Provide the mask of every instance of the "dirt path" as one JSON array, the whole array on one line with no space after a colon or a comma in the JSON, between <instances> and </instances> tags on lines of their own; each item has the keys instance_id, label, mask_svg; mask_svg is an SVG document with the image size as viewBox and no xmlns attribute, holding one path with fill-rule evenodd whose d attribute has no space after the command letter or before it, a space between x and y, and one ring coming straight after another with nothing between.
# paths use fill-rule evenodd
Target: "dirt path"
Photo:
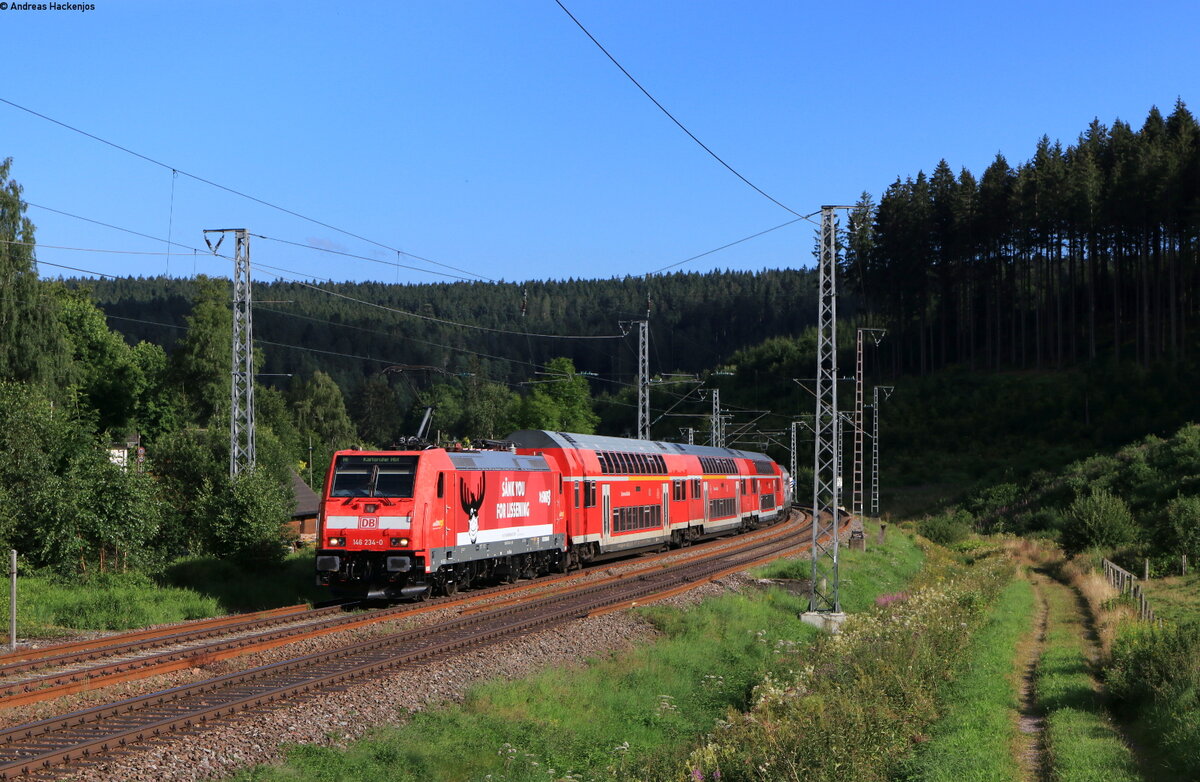
<instances>
[{"instance_id":1,"label":"dirt path","mask_svg":"<svg viewBox=\"0 0 1200 782\"><path fill-rule=\"evenodd\" d=\"M1040 574L1030 572L1029 577L1037 603L1037 612L1031 634L1018 649L1020 664L1018 729L1020 733L1020 739L1017 749L1022 782L1043 782L1049 778L1045 754L1044 730L1045 716L1037 702L1035 692L1035 682L1042 653L1045 644L1049 607L1042 590L1041 584L1044 577Z\"/></svg>"}]
</instances>

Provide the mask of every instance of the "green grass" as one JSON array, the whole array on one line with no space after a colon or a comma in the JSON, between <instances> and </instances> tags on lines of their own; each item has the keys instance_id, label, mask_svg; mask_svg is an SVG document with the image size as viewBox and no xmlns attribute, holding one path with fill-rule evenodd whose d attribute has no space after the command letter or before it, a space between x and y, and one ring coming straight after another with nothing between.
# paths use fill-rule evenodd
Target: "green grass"
<instances>
[{"instance_id":1,"label":"green grass","mask_svg":"<svg viewBox=\"0 0 1200 782\"><path fill-rule=\"evenodd\" d=\"M1035 687L1035 695L1046 716L1045 735L1048 758L1054 779L1063 782L1120 782L1140 779L1133 757L1116 732L1103 709L1091 675L1087 652L1086 626L1075 593L1066 587L1053 582L1045 585L1049 614L1046 642L1040 662Z\"/></svg>"},{"instance_id":2,"label":"green grass","mask_svg":"<svg viewBox=\"0 0 1200 782\"><path fill-rule=\"evenodd\" d=\"M996 782L1018 779L1021 771L1012 753L1017 734L1016 717L1020 704L1014 681L1018 643L1030 631L1034 604L1032 587L1025 579L1016 579L1007 586L990 610L987 624L979 630L971 642L966 673L946 687L943 716L928 730L928 741L922 744L903 775L907 779L934 782Z\"/></svg>"},{"instance_id":3,"label":"green grass","mask_svg":"<svg viewBox=\"0 0 1200 782\"><path fill-rule=\"evenodd\" d=\"M1200 571L1194 570L1186 576L1177 576L1159 579L1153 579L1146 584L1146 595L1157 617L1174 622L1186 621L1200 615Z\"/></svg>"},{"instance_id":4,"label":"green grass","mask_svg":"<svg viewBox=\"0 0 1200 782\"><path fill-rule=\"evenodd\" d=\"M80 629L103 630L120 630L218 615L223 613L217 601L191 590L156 586L147 576L135 573L99 575L81 582L69 582L41 577L21 577L18 581L18 637L57 637Z\"/></svg>"},{"instance_id":5,"label":"green grass","mask_svg":"<svg viewBox=\"0 0 1200 782\"><path fill-rule=\"evenodd\" d=\"M781 661L816 638L818 632L798 620L808 602L778 589L712 598L687 611L651 606L642 612L664 635L654 643L614 653L578 669L550 669L521 681L492 681L473 688L462 705L445 706L414 714L406 725L381 729L344 751L310 746L292 748L285 766L258 767L236 777L243 782L274 782L278 780L431 780L538 780L565 779L572 772L584 779L660 780L678 777L694 744L731 710L741 711L749 707L755 687L769 674L782 674ZM893 591L919 570L923 555L907 535L891 534L887 545L865 553L848 551L843 563L843 602L869 606L881 589Z\"/></svg>"},{"instance_id":6,"label":"green grass","mask_svg":"<svg viewBox=\"0 0 1200 782\"><path fill-rule=\"evenodd\" d=\"M848 612L864 611L873 606L877 596L903 591L920 571L925 560L924 553L911 537L892 527L888 529L885 544L881 546L875 543L877 528L869 523L866 532L869 543L866 551L857 551L844 546L839 547L839 594L843 609ZM780 559L753 571L753 575L760 578L791 579L809 579L811 575L811 558Z\"/></svg>"},{"instance_id":7,"label":"green grass","mask_svg":"<svg viewBox=\"0 0 1200 782\"><path fill-rule=\"evenodd\" d=\"M18 637L54 638L82 630L121 630L329 599L314 584L313 551L291 555L281 566L249 572L226 561L209 558L190 558L173 563L157 581L142 573L104 574L70 580L62 577L21 576L18 585Z\"/></svg>"},{"instance_id":8,"label":"green grass","mask_svg":"<svg viewBox=\"0 0 1200 782\"><path fill-rule=\"evenodd\" d=\"M307 602L317 602L330 599L328 592L315 586L315 551L310 548L290 555L279 567L265 567L251 572L231 561L207 557L196 557L179 560L168 567L161 580L165 585L192 590L216 601L223 611L232 613L267 609Z\"/></svg>"},{"instance_id":9,"label":"green grass","mask_svg":"<svg viewBox=\"0 0 1200 782\"><path fill-rule=\"evenodd\" d=\"M798 599L774 589L759 595L721 597L685 613L663 608L649 608L646 613L668 636L654 644L622 651L581 669L551 669L519 682L494 681L473 688L463 704L418 713L403 727L382 729L344 751L307 747L292 750L287 768L262 767L238 777L243 780L478 780L491 773L496 780L547 780L549 768L560 776L574 770L588 777L620 778L628 763L665 772L679 764L696 737L702 735L728 709L744 709L753 688L775 664L774 650L809 641L817 632L797 619L805 607Z\"/></svg>"}]
</instances>

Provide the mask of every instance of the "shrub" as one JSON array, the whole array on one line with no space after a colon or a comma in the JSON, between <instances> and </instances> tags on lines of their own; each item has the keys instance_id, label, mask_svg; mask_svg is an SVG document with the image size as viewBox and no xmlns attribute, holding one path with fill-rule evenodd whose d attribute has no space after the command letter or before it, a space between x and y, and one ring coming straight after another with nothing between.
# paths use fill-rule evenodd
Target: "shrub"
<instances>
[{"instance_id":1,"label":"shrub","mask_svg":"<svg viewBox=\"0 0 1200 782\"><path fill-rule=\"evenodd\" d=\"M919 534L932 541L941 545L949 546L965 539L971 530L974 519L971 514L965 511L953 511L924 519L918 522L917 527Z\"/></svg>"},{"instance_id":2,"label":"shrub","mask_svg":"<svg viewBox=\"0 0 1200 782\"><path fill-rule=\"evenodd\" d=\"M1070 552L1077 552L1090 548L1112 549L1130 543L1136 538L1137 528L1127 505L1122 499L1111 494L1106 489L1094 488L1089 495L1078 497L1067 510L1062 537L1063 546Z\"/></svg>"},{"instance_id":3,"label":"shrub","mask_svg":"<svg viewBox=\"0 0 1200 782\"><path fill-rule=\"evenodd\" d=\"M1194 560L1200 560L1200 496L1180 496L1168 504L1166 516L1176 549L1176 553L1183 554Z\"/></svg>"},{"instance_id":4,"label":"shrub","mask_svg":"<svg viewBox=\"0 0 1200 782\"><path fill-rule=\"evenodd\" d=\"M1121 630L1113 644L1110 661L1105 670L1107 690L1119 708L1146 728L1141 739L1154 746L1156 762L1179 778L1200 779L1200 624L1182 626L1167 626L1128 625Z\"/></svg>"}]
</instances>

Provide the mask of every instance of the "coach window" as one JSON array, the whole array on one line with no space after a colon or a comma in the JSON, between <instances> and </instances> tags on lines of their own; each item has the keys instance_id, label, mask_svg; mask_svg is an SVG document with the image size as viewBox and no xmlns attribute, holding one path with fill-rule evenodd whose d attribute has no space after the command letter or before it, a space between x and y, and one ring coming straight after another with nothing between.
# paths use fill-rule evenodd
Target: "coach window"
<instances>
[{"instance_id":1,"label":"coach window","mask_svg":"<svg viewBox=\"0 0 1200 782\"><path fill-rule=\"evenodd\" d=\"M576 509L580 508L580 483L576 480L573 485L574 485L574 506Z\"/></svg>"},{"instance_id":2,"label":"coach window","mask_svg":"<svg viewBox=\"0 0 1200 782\"><path fill-rule=\"evenodd\" d=\"M595 481L590 480L585 482L584 487L584 501L585 507L594 507L596 503L596 486Z\"/></svg>"}]
</instances>

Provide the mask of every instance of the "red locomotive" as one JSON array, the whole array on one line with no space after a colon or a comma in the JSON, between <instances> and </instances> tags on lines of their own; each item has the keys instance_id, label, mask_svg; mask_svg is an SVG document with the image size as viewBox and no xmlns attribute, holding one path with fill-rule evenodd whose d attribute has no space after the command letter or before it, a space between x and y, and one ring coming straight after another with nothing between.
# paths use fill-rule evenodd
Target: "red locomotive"
<instances>
[{"instance_id":1,"label":"red locomotive","mask_svg":"<svg viewBox=\"0 0 1200 782\"><path fill-rule=\"evenodd\" d=\"M339 595L377 599L422 598L432 593L449 594L483 580L510 580L580 566L594 560L639 549L685 546L700 538L743 530L779 519L790 502L787 473L766 455L733 449L524 429L509 436L500 450L339 451L332 460L322 504L316 565L318 582Z\"/></svg>"}]
</instances>

